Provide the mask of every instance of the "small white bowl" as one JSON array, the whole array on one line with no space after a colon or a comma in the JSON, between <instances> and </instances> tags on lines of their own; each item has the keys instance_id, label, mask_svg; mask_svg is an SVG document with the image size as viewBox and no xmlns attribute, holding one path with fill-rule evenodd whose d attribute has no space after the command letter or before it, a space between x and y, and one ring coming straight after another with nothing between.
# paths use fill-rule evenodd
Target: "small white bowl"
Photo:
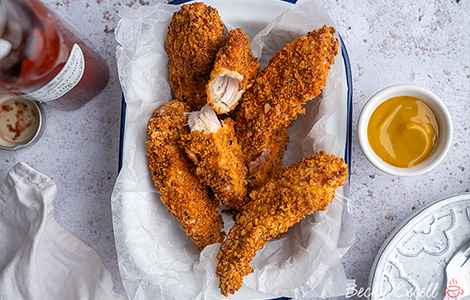
<instances>
[{"instance_id":1,"label":"small white bowl","mask_svg":"<svg viewBox=\"0 0 470 300\"><path fill-rule=\"evenodd\" d=\"M388 87L380 91L373 96L371 98L362 109L358 122L357 129L358 140L364 154L371 163L380 170L391 175L399 176L403 177L420 175L430 170L440 163L447 153L452 142L453 128L450 114L442 101L433 93L421 87L407 84L401 84ZM407 168L402 168L393 166L383 161L371 148L368 141L367 132L368 123L373 112L384 101L397 96L409 96L416 97L426 102L433 111L439 123L439 140L437 145L432 154L425 160L413 167Z\"/></svg>"}]
</instances>

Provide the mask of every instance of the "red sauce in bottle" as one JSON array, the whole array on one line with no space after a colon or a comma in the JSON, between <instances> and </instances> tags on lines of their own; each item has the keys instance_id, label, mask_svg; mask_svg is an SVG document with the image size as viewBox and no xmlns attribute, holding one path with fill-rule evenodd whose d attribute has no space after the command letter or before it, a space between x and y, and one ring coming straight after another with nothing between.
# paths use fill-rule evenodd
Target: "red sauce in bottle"
<instances>
[{"instance_id":1,"label":"red sauce in bottle","mask_svg":"<svg viewBox=\"0 0 470 300\"><path fill-rule=\"evenodd\" d=\"M71 110L79 108L99 93L107 84L109 73L106 63L101 56L97 53L65 22L38 0L0 0L0 17L0 41L11 45L11 51L6 55L0 53L0 91L22 94L25 97L65 110Z\"/></svg>"}]
</instances>

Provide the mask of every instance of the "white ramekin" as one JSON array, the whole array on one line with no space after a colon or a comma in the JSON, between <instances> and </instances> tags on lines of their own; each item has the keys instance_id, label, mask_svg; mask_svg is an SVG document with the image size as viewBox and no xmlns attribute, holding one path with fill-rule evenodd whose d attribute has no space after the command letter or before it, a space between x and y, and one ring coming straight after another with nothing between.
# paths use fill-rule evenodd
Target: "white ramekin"
<instances>
[{"instance_id":1,"label":"white ramekin","mask_svg":"<svg viewBox=\"0 0 470 300\"><path fill-rule=\"evenodd\" d=\"M430 170L440 163L447 153L452 142L453 128L450 114L442 101L433 93L419 86L407 84L400 84L391 86L384 89L373 95L363 108L358 121L357 130L358 140L364 154L371 163L380 170L391 175L404 177L409 176L416 176L424 173ZM395 167L383 161L371 148L368 142L367 131L368 123L373 112L382 102L396 96L411 96L419 98L428 104L433 111L439 123L439 140L437 145L432 154L425 160L414 167L406 168Z\"/></svg>"}]
</instances>

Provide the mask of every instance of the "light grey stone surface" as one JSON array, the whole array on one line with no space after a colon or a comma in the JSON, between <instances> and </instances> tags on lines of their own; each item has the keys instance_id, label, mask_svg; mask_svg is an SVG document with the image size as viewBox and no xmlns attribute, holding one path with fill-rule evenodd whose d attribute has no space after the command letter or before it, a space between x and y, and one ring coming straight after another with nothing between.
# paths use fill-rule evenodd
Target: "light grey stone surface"
<instances>
[{"instance_id":1,"label":"light grey stone surface","mask_svg":"<svg viewBox=\"0 0 470 300\"><path fill-rule=\"evenodd\" d=\"M417 210L442 198L470 191L470 7L469 0L452 0L338 1L324 0L324 7L334 21L346 45L351 63L353 83L353 115L351 197L352 208L356 221L356 242L343 259L348 278L356 280L357 287L366 288L371 265L380 247L393 229ZM112 224L110 198L118 170L120 135L121 103L122 96L116 68L114 31L119 20L118 11L123 6L134 8L144 5L154 5L158 0L44 0L45 4L81 32L104 57L110 69L110 81L104 91L80 109L66 112L45 106L46 126L42 138L29 148L16 151L0 151L0 180L3 181L8 170L16 163L22 161L49 177L57 184L58 193L54 202L56 219L64 227L95 249L112 275L116 291L125 293L119 276ZM355 130L359 114L367 99L382 88L399 83L416 84L431 90L444 101L453 119L454 137L450 151L441 164L426 174L410 178L393 177L377 170L367 161L358 144Z\"/></svg>"}]
</instances>

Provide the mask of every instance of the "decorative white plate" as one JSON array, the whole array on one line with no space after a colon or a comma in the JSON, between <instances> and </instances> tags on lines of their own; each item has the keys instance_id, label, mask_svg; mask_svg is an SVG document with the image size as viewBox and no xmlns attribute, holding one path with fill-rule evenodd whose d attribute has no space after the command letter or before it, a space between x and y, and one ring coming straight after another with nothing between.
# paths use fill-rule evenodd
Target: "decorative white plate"
<instances>
[{"instance_id":1,"label":"decorative white plate","mask_svg":"<svg viewBox=\"0 0 470 300\"><path fill-rule=\"evenodd\" d=\"M446 283L445 267L456 250L464 241L470 237L470 193L443 199L426 207L405 221L394 230L379 251L372 268L369 281L371 300L379 299L383 300L390 299L441 299Z\"/></svg>"}]
</instances>

